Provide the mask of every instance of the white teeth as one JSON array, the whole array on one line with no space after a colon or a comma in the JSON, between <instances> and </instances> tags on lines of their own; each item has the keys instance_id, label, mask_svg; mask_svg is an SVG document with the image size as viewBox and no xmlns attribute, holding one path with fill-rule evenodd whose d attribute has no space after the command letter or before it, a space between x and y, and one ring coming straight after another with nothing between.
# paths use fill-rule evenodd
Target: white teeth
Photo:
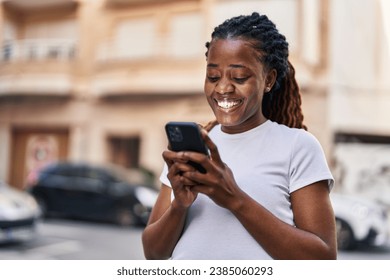
<instances>
[{"instance_id":1,"label":"white teeth","mask_svg":"<svg viewBox=\"0 0 390 280\"><path fill-rule=\"evenodd\" d=\"M219 107L226 109L229 109L233 107L234 106L238 105L241 102L237 101L233 101L223 100L221 101L217 101Z\"/></svg>"}]
</instances>

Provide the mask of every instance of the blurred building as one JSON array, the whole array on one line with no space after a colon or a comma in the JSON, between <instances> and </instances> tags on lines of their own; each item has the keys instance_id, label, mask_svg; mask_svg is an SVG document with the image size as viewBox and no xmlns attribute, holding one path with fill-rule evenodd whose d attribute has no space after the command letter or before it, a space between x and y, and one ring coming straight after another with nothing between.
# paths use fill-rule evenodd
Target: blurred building
<instances>
[{"instance_id":1,"label":"blurred building","mask_svg":"<svg viewBox=\"0 0 390 280\"><path fill-rule=\"evenodd\" d=\"M96 163L112 162L129 168L142 167L159 174L163 163L161 153L167 144L163 125L170 120L206 122L214 118L202 94L205 69L204 43L208 40L213 27L229 17L256 11L267 15L274 21L290 43L290 59L295 67L302 92L305 121L310 130L320 141L337 176L343 173L339 167L345 165L342 155L352 140L361 143L368 139L372 142L390 143L389 109L390 102L389 57L389 22L384 7L386 1L374 0L145 0L0 0L0 178L21 189L34 171L50 161L59 159L80 160Z\"/></svg>"}]
</instances>

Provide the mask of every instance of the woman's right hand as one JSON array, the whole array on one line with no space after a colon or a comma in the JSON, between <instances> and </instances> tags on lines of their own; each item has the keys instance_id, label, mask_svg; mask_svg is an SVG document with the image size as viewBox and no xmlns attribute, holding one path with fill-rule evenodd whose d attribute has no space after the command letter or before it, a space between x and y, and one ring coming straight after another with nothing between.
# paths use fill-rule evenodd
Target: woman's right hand
<instances>
[{"instance_id":1,"label":"woman's right hand","mask_svg":"<svg viewBox=\"0 0 390 280\"><path fill-rule=\"evenodd\" d=\"M191 187L198 184L182 176L183 172L195 171L194 167L193 167L186 162L178 160L177 152L167 150L163 152L163 157L165 161L168 166L168 174L167 176L171 184L175 199L171 202L173 207L177 207L182 209L186 209L191 206L197 197L198 193L193 191Z\"/></svg>"}]
</instances>

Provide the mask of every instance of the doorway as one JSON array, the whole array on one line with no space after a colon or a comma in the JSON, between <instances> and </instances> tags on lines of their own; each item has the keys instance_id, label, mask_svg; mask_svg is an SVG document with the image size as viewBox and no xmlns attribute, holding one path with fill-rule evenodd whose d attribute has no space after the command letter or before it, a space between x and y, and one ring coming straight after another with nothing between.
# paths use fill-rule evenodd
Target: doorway
<instances>
[{"instance_id":1,"label":"doorway","mask_svg":"<svg viewBox=\"0 0 390 280\"><path fill-rule=\"evenodd\" d=\"M68 153L69 133L68 129L41 129L19 128L13 128L12 133L10 183L14 187L21 189L33 184L39 171L40 170L50 163L60 160L66 160Z\"/></svg>"}]
</instances>

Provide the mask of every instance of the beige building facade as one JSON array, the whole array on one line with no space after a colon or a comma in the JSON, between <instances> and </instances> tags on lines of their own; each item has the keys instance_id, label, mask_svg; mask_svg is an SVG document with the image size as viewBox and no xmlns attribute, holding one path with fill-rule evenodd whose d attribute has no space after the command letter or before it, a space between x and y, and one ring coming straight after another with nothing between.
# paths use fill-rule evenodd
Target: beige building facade
<instances>
[{"instance_id":1,"label":"beige building facade","mask_svg":"<svg viewBox=\"0 0 390 280\"><path fill-rule=\"evenodd\" d=\"M33 172L53 160L86 161L92 163L113 163L129 168L143 167L158 175L163 165L161 154L167 144L163 124L172 120L206 122L214 118L203 96L203 85L205 69L204 44L208 40L213 27L229 17L254 11L268 15L290 42L290 58L295 67L302 92L306 124L323 146L331 166L337 177L340 172L337 165L340 152L337 135L371 134L390 137L390 127L386 122L390 117L388 108L390 95L388 56L389 48L388 32L383 11L384 1L352 0L132 0L2 0L0 8L0 178L19 188L23 188Z\"/></svg>"}]
</instances>

